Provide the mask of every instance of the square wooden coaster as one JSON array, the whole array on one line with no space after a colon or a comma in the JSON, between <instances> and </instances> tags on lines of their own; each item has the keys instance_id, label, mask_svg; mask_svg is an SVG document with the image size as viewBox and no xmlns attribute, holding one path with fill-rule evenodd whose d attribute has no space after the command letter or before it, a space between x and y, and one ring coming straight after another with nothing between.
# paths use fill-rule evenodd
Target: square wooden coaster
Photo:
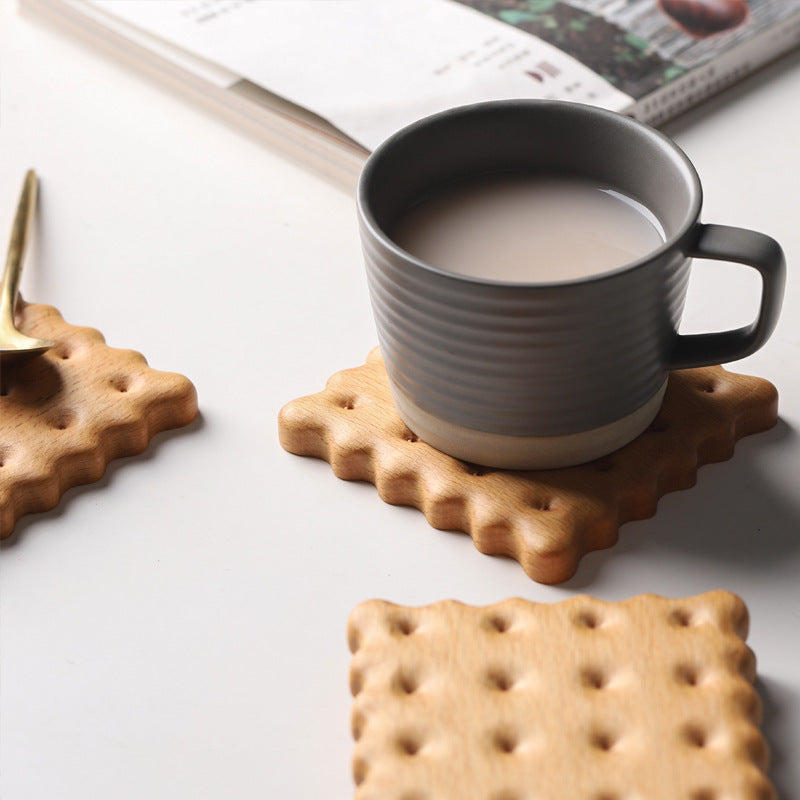
<instances>
[{"instance_id":1,"label":"square wooden coaster","mask_svg":"<svg viewBox=\"0 0 800 800\"><path fill-rule=\"evenodd\" d=\"M515 598L481 608L449 600L413 609L374 599L361 604L351 613L347 635L351 651L352 730L356 743L353 759L356 800L774 800L776 794L766 775L769 749L760 731L761 704L754 690L755 657L745 643L749 616L742 600L729 592L715 591L678 601L646 594L611 604L584 595L548 605Z\"/></svg>"},{"instance_id":2,"label":"square wooden coaster","mask_svg":"<svg viewBox=\"0 0 800 800\"><path fill-rule=\"evenodd\" d=\"M39 358L4 367L0 380L0 539L9 536L22 515L53 509L67 488L100 480L111 460L144 452L154 434L191 423L198 411L196 389L185 376L152 370L139 352L109 348L99 330L67 324L54 307L23 302L17 301L16 320L18 328L29 336L54 340L56 345Z\"/></svg>"},{"instance_id":3,"label":"square wooden coaster","mask_svg":"<svg viewBox=\"0 0 800 800\"><path fill-rule=\"evenodd\" d=\"M418 507L434 528L468 532L480 552L516 558L531 579L544 583L558 583L572 577L583 554L614 545L623 522L653 516L660 496L695 484L698 466L731 458L737 439L771 428L777 421L777 390L766 380L729 372L719 366L672 372L660 413L645 433L617 452L587 464L551 471L508 471L488 469L453 459L417 439L400 420L393 405L383 362L377 347L364 365L334 374L322 392L289 402L279 414L279 435L282 446L291 453L325 459L339 478L374 482L381 498L388 503Z\"/></svg>"}]
</instances>

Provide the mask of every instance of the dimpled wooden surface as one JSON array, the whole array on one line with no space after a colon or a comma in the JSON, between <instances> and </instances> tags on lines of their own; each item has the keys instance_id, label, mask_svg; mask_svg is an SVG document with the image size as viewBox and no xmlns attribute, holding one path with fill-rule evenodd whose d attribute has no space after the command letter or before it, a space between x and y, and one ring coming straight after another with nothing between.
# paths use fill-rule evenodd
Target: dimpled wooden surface
<instances>
[{"instance_id":1,"label":"dimpled wooden surface","mask_svg":"<svg viewBox=\"0 0 800 800\"><path fill-rule=\"evenodd\" d=\"M614 545L623 522L653 516L660 496L695 484L698 466L731 458L738 438L771 428L777 422L777 391L767 380L729 372L717 366L672 373L660 413L645 433L614 454L584 465L552 471L507 471L486 469L454 459L417 440L394 411L382 358L375 348L364 365L335 374L320 393L291 401L278 415L281 446L292 453L326 459L339 478L374 482L381 498L388 503L418 507L434 528L468 532L481 553L510 556L518 561L531 579L545 583L558 583L572 577L583 554Z\"/></svg>"},{"instance_id":2,"label":"dimpled wooden surface","mask_svg":"<svg viewBox=\"0 0 800 800\"><path fill-rule=\"evenodd\" d=\"M16 325L27 335L55 340L55 346L41 357L25 363L3 366L0 378L0 538L9 536L20 516L54 508L67 488L99 480L111 460L143 452L155 433L189 424L198 413L195 388L185 376L152 370L139 352L109 348L99 330L67 324L54 307L17 301Z\"/></svg>"},{"instance_id":3,"label":"dimpled wooden surface","mask_svg":"<svg viewBox=\"0 0 800 800\"><path fill-rule=\"evenodd\" d=\"M362 603L352 612L347 629L351 652L352 728L356 744L353 760L356 800L774 800L775 792L766 776L768 748L759 730L761 705L753 688L755 657L743 641L747 631L747 610L739 598L727 592L718 591L676 601L646 594L613 604L582 595L551 605L516 599L478 608L447 600L422 608L408 608L377 600Z\"/></svg>"}]
</instances>

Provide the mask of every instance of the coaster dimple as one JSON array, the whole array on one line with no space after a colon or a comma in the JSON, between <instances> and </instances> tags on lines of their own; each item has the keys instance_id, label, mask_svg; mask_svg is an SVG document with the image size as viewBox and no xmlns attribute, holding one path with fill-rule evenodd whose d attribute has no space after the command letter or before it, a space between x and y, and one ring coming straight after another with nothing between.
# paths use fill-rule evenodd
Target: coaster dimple
<instances>
[{"instance_id":1,"label":"coaster dimple","mask_svg":"<svg viewBox=\"0 0 800 800\"><path fill-rule=\"evenodd\" d=\"M151 369L140 353L108 347L99 331L66 323L54 307L19 300L16 308L18 326L26 335L54 340L56 345L36 359L4 367L0 380L0 539L11 535L20 516L53 509L67 488L99 480L111 460L143 452L156 433L189 424L197 414L197 395L191 381L180 375Z\"/></svg>"},{"instance_id":2,"label":"coaster dimple","mask_svg":"<svg viewBox=\"0 0 800 800\"><path fill-rule=\"evenodd\" d=\"M279 413L279 435L282 446L291 453L325 459L340 479L372 481L384 502L418 507L434 528L466 531L482 553L516 558L530 578L543 583L559 583L572 577L584 553L613 546L623 522L654 516L661 495L694 486L699 465L729 459L739 438L771 428L777 421L778 393L770 381L738 374L718 366L672 372L661 409L651 426L632 443L602 459L565 469L533 471L504 471L458 461L417 439L396 414L379 348L375 348L362 366L334 374L322 392L289 402Z\"/></svg>"},{"instance_id":3,"label":"coaster dimple","mask_svg":"<svg viewBox=\"0 0 800 800\"><path fill-rule=\"evenodd\" d=\"M354 608L346 631L351 650L352 725L355 742L353 769L357 800L395 800L414 796L454 800L509 798L615 800L688 800L705 796L741 800L775 800L775 790L767 778L768 748L760 730L760 702L753 686L754 674L742 666L755 660L745 642L747 614L743 601L729 592L715 591L678 601L649 594L611 603L581 596L548 605L515 598L482 608L447 600L420 608L406 608L375 599ZM397 618L425 620L426 635L396 637ZM691 674L709 676L687 688L684 669L677 680L675 664L689 654L692 659ZM408 675L409 663L426 678L410 693L398 687L398 676ZM669 618L676 607L704 622L690 626L675 626ZM603 624L589 628L575 624L589 607ZM502 637L486 619L513 618L514 623Z\"/></svg>"}]
</instances>

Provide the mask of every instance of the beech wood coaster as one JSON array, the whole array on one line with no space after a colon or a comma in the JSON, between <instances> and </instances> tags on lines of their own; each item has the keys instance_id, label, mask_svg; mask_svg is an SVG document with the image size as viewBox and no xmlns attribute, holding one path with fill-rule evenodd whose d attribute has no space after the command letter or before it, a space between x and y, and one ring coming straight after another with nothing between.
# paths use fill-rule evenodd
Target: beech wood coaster
<instances>
[{"instance_id":1,"label":"beech wood coaster","mask_svg":"<svg viewBox=\"0 0 800 800\"><path fill-rule=\"evenodd\" d=\"M100 480L110 460L143 452L156 433L189 424L197 415L197 395L192 383L181 375L152 370L139 352L109 348L99 330L67 324L54 307L23 302L17 301L16 324L27 335L55 340L54 347L35 359L4 367L0 380L0 539L9 536L20 516L54 508L67 488Z\"/></svg>"},{"instance_id":2,"label":"beech wood coaster","mask_svg":"<svg viewBox=\"0 0 800 800\"><path fill-rule=\"evenodd\" d=\"M393 405L384 366L377 347L364 365L334 374L322 392L289 402L279 413L279 435L282 446L291 453L325 459L340 479L372 481L384 502L420 508L433 528L468 532L480 553L510 556L519 562L529 577L541 583L558 583L572 577L584 553L613 546L623 522L653 516L660 496L695 484L698 466L731 458L737 439L772 428L777 420L778 395L774 386L766 380L729 372L719 366L672 372L660 412L643 435L613 454L583 465L550 471L506 471L485 468L456 460L418 440L398 417Z\"/></svg>"},{"instance_id":3,"label":"beech wood coaster","mask_svg":"<svg viewBox=\"0 0 800 800\"><path fill-rule=\"evenodd\" d=\"M352 730L356 743L352 761L357 800L775 800L775 791L767 777L768 746L760 731L761 703L754 689L755 657L745 643L749 618L744 603L732 593L715 591L678 601L647 594L610 604L584 595L548 605L515 598L485 607L468 606L451 600L413 609L374 599L358 605L348 620L348 640L351 651Z\"/></svg>"}]
</instances>

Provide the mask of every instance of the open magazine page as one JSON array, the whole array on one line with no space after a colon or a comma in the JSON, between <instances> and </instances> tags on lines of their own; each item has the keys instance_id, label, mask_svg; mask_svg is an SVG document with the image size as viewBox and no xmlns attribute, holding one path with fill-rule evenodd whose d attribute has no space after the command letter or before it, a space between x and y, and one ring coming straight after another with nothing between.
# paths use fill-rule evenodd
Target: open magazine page
<instances>
[{"instance_id":1,"label":"open magazine page","mask_svg":"<svg viewBox=\"0 0 800 800\"><path fill-rule=\"evenodd\" d=\"M689 71L705 64L743 42L799 13L800 0L597 0L457 0L464 4L561 48L626 94L639 99L681 77Z\"/></svg>"},{"instance_id":2,"label":"open magazine page","mask_svg":"<svg viewBox=\"0 0 800 800\"><path fill-rule=\"evenodd\" d=\"M132 0L94 0L93 5L320 115L370 150L388 135L412 121L445 108L483 100L521 97L571 99L620 111L630 104L632 98L550 43L534 37L507 22L450 0L327 0L272 0L263 3L246 0L175 0L161 3Z\"/></svg>"}]
</instances>

